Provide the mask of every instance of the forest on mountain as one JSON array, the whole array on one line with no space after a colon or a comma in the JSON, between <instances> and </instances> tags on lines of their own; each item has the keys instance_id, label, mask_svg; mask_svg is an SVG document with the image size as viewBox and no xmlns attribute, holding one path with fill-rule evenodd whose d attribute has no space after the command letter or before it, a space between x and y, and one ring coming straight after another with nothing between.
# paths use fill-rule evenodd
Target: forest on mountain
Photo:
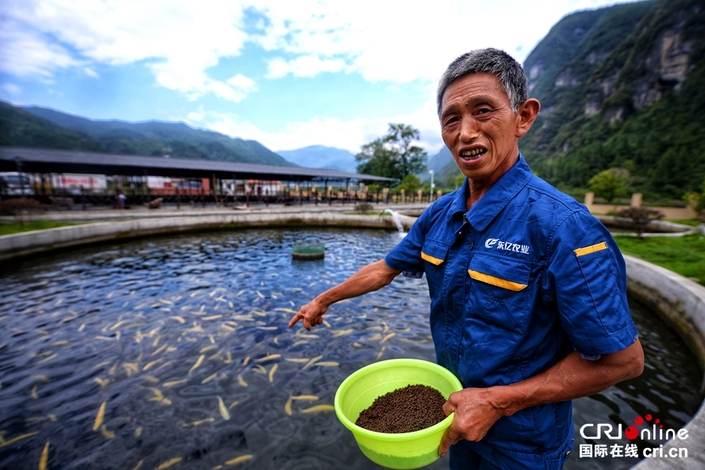
<instances>
[{"instance_id":1,"label":"forest on mountain","mask_svg":"<svg viewBox=\"0 0 705 470\"><path fill-rule=\"evenodd\" d=\"M595 10L575 12L559 21L529 55L523 65L529 78L530 94L541 102L542 110L532 129L520 142L520 149L535 173L552 184L579 198L590 189L589 181L598 173L613 168L626 171L628 175L628 192L642 192L646 202L679 202L687 191L701 191L705 176L705 73L705 7L700 0L650 0ZM459 172L452 160L436 173L439 181L450 188ZM446 148L432 159L450 158Z\"/></svg>"}]
</instances>

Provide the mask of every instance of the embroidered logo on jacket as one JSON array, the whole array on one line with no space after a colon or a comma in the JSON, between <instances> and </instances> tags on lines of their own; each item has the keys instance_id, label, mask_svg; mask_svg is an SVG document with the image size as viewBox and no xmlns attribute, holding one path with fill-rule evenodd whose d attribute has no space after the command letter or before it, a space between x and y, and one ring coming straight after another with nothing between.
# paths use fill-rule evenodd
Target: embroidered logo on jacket
<instances>
[{"instance_id":1,"label":"embroidered logo on jacket","mask_svg":"<svg viewBox=\"0 0 705 470\"><path fill-rule=\"evenodd\" d=\"M496 238L490 238L485 241L485 248L490 249L496 248L497 250L510 251L519 253L524 254L529 254L529 246L510 242L502 241Z\"/></svg>"}]
</instances>

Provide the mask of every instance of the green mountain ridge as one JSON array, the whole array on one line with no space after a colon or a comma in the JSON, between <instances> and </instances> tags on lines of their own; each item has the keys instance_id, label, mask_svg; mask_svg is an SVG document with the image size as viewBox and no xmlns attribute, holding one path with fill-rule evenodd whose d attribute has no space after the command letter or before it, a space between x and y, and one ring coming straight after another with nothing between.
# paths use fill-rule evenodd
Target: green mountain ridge
<instances>
[{"instance_id":1,"label":"green mountain ridge","mask_svg":"<svg viewBox=\"0 0 705 470\"><path fill-rule=\"evenodd\" d=\"M699 189L705 178L705 119L701 110L705 107L705 6L698 0L650 0L570 14L558 22L528 56L523 65L529 79L530 95L542 102L542 110L532 129L520 142L520 149L535 172L550 183L570 193L588 189L588 180L599 172L612 167L626 168L631 174L631 191L643 193L645 200L679 200L686 191ZM441 172L447 181L458 173L452 161Z\"/></svg>"},{"instance_id":2,"label":"green mountain ridge","mask_svg":"<svg viewBox=\"0 0 705 470\"><path fill-rule=\"evenodd\" d=\"M0 145L8 146L86 151L114 154L152 156L237 162L285 166L297 166L256 141L233 138L211 131L196 129L182 123L152 121L136 123L115 120L95 121L40 107L18 108L0 100Z\"/></svg>"}]
</instances>

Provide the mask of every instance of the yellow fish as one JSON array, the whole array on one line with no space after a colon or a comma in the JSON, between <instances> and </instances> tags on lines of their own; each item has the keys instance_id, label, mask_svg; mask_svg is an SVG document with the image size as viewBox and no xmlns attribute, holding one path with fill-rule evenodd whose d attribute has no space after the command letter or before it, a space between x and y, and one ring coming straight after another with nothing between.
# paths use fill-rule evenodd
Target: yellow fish
<instances>
[{"instance_id":1,"label":"yellow fish","mask_svg":"<svg viewBox=\"0 0 705 470\"><path fill-rule=\"evenodd\" d=\"M184 324L186 320L179 316L172 316L168 318L171 318L177 321L182 324Z\"/></svg>"},{"instance_id":2,"label":"yellow fish","mask_svg":"<svg viewBox=\"0 0 705 470\"><path fill-rule=\"evenodd\" d=\"M285 360L290 362L301 363L306 363L311 359L305 358L286 358Z\"/></svg>"},{"instance_id":3,"label":"yellow fish","mask_svg":"<svg viewBox=\"0 0 705 470\"><path fill-rule=\"evenodd\" d=\"M105 438L110 439L114 438L115 436L115 432L111 431L108 430L105 425L102 425L100 429L101 429L101 432Z\"/></svg>"},{"instance_id":4,"label":"yellow fish","mask_svg":"<svg viewBox=\"0 0 705 470\"><path fill-rule=\"evenodd\" d=\"M215 420L214 418L210 417L202 420L190 423L185 423L182 425L183 427L198 426L202 424L207 423L214 422Z\"/></svg>"},{"instance_id":5,"label":"yellow fish","mask_svg":"<svg viewBox=\"0 0 705 470\"><path fill-rule=\"evenodd\" d=\"M94 422L93 429L91 430L96 431L101 427L104 417L105 409L107 401L104 401L100 406Z\"/></svg>"},{"instance_id":6,"label":"yellow fish","mask_svg":"<svg viewBox=\"0 0 705 470\"><path fill-rule=\"evenodd\" d=\"M145 371L147 370L158 363L162 361L162 359L158 359L156 360L151 362L145 365L142 370Z\"/></svg>"},{"instance_id":7,"label":"yellow fish","mask_svg":"<svg viewBox=\"0 0 705 470\"><path fill-rule=\"evenodd\" d=\"M33 432L25 434L24 434L3 442L0 444L0 448L7 446L24 439L35 435L39 433L37 432Z\"/></svg>"},{"instance_id":8,"label":"yellow fish","mask_svg":"<svg viewBox=\"0 0 705 470\"><path fill-rule=\"evenodd\" d=\"M351 329L345 329L347 330L342 330L335 333L331 336L334 338L349 334L353 332L355 330Z\"/></svg>"},{"instance_id":9,"label":"yellow fish","mask_svg":"<svg viewBox=\"0 0 705 470\"><path fill-rule=\"evenodd\" d=\"M323 357L322 355L319 355L311 359L303 366L302 370L307 368L311 366Z\"/></svg>"},{"instance_id":10,"label":"yellow fish","mask_svg":"<svg viewBox=\"0 0 705 470\"><path fill-rule=\"evenodd\" d=\"M260 363L265 362L271 360L277 359L281 357L281 354L272 354L268 355L256 360L255 362Z\"/></svg>"},{"instance_id":11,"label":"yellow fish","mask_svg":"<svg viewBox=\"0 0 705 470\"><path fill-rule=\"evenodd\" d=\"M228 406L228 410L229 410L236 406L241 402L239 401L235 401L230 405Z\"/></svg>"},{"instance_id":12,"label":"yellow fish","mask_svg":"<svg viewBox=\"0 0 705 470\"><path fill-rule=\"evenodd\" d=\"M383 343L389 339L396 335L396 333L390 333L384 337L380 342L381 343Z\"/></svg>"},{"instance_id":13,"label":"yellow fish","mask_svg":"<svg viewBox=\"0 0 705 470\"><path fill-rule=\"evenodd\" d=\"M205 355L203 354L201 354L193 367L189 370L189 374L194 370L201 365L205 357Z\"/></svg>"},{"instance_id":14,"label":"yellow fish","mask_svg":"<svg viewBox=\"0 0 705 470\"><path fill-rule=\"evenodd\" d=\"M247 387L248 385L242 377L241 375L238 375L238 383L243 387Z\"/></svg>"},{"instance_id":15,"label":"yellow fish","mask_svg":"<svg viewBox=\"0 0 705 470\"><path fill-rule=\"evenodd\" d=\"M201 384L205 384L211 381L216 378L217 374L218 373L215 373L213 374L202 381Z\"/></svg>"},{"instance_id":16,"label":"yellow fish","mask_svg":"<svg viewBox=\"0 0 705 470\"><path fill-rule=\"evenodd\" d=\"M188 381L187 379L181 379L183 380L179 380L167 382L163 384L163 387L170 387L182 384Z\"/></svg>"},{"instance_id":17,"label":"yellow fish","mask_svg":"<svg viewBox=\"0 0 705 470\"><path fill-rule=\"evenodd\" d=\"M225 465L234 465L242 462L247 461L253 458L253 454L246 454L248 455L243 455L225 462Z\"/></svg>"},{"instance_id":18,"label":"yellow fish","mask_svg":"<svg viewBox=\"0 0 705 470\"><path fill-rule=\"evenodd\" d=\"M218 396L219 409L220 413L223 418L223 419L228 420L230 419L230 415L228 410L220 396Z\"/></svg>"},{"instance_id":19,"label":"yellow fish","mask_svg":"<svg viewBox=\"0 0 705 470\"><path fill-rule=\"evenodd\" d=\"M294 396L293 395L292 400L301 400L314 401L319 399L319 397L314 395L300 395L298 396Z\"/></svg>"},{"instance_id":20,"label":"yellow fish","mask_svg":"<svg viewBox=\"0 0 705 470\"><path fill-rule=\"evenodd\" d=\"M47 464L48 463L49 447L50 443L47 441L42 452L38 466L39 470L46 470Z\"/></svg>"},{"instance_id":21,"label":"yellow fish","mask_svg":"<svg viewBox=\"0 0 705 470\"><path fill-rule=\"evenodd\" d=\"M278 367L278 364L274 364L271 369L269 373L269 379L270 383L273 383L273 376L276 371Z\"/></svg>"},{"instance_id":22,"label":"yellow fish","mask_svg":"<svg viewBox=\"0 0 705 470\"><path fill-rule=\"evenodd\" d=\"M292 397L290 397L287 401L284 407L285 412L286 414L291 416L292 414Z\"/></svg>"},{"instance_id":23,"label":"yellow fish","mask_svg":"<svg viewBox=\"0 0 705 470\"><path fill-rule=\"evenodd\" d=\"M176 457L159 465L156 470L164 470L182 461L184 459L181 457Z\"/></svg>"},{"instance_id":24,"label":"yellow fish","mask_svg":"<svg viewBox=\"0 0 705 470\"><path fill-rule=\"evenodd\" d=\"M330 361L325 361L321 362L318 362L314 365L319 366L325 366L334 367L339 366L339 363L338 362Z\"/></svg>"},{"instance_id":25,"label":"yellow fish","mask_svg":"<svg viewBox=\"0 0 705 470\"><path fill-rule=\"evenodd\" d=\"M331 411L335 408L331 405L318 405L313 407L307 408L301 411L303 413L311 413L325 411Z\"/></svg>"}]
</instances>

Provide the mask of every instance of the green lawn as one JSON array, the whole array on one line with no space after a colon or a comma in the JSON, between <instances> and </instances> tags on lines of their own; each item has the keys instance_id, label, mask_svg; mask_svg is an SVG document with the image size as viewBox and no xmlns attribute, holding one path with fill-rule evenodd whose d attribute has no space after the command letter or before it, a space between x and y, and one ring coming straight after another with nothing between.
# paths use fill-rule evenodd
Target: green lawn
<instances>
[{"instance_id":1,"label":"green lawn","mask_svg":"<svg viewBox=\"0 0 705 470\"><path fill-rule=\"evenodd\" d=\"M646 237L642 238L622 236L614 236L620 248L624 253L637 257L675 272L691 279L705 286L705 237L701 234L692 234L681 237Z\"/></svg>"},{"instance_id":2,"label":"green lawn","mask_svg":"<svg viewBox=\"0 0 705 470\"><path fill-rule=\"evenodd\" d=\"M0 236L23 232L48 229L52 228L75 225L79 225L78 223L37 220L38 221L28 221L23 224L15 223L4 224L6 223L0 223Z\"/></svg>"}]
</instances>

